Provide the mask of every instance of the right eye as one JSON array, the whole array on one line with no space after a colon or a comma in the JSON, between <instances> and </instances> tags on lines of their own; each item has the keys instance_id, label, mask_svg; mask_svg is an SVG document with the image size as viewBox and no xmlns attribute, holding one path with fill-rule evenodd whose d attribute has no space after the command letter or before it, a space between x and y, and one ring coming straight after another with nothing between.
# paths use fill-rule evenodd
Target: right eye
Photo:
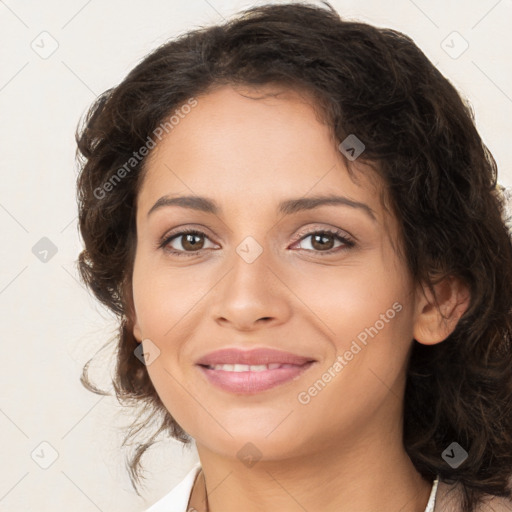
<instances>
[{"instance_id":1,"label":"right eye","mask_svg":"<svg viewBox=\"0 0 512 512\"><path fill-rule=\"evenodd\" d=\"M191 229L189 230L185 230L166 236L159 246L161 248L168 253L179 256L193 256L200 252L204 247L204 243L203 238L209 240L206 234L197 230ZM173 247L172 242L176 243L180 248Z\"/></svg>"}]
</instances>

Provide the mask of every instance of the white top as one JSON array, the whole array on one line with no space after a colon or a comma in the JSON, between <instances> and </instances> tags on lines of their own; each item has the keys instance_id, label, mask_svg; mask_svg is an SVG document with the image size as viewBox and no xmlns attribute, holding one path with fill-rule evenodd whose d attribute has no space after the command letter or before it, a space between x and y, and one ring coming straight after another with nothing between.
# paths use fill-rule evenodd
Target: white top
<instances>
[{"instance_id":1,"label":"white top","mask_svg":"<svg viewBox=\"0 0 512 512\"><path fill-rule=\"evenodd\" d=\"M187 507L195 480L201 468L200 461L194 465L194 466L179 484L157 502L143 512L187 512ZM439 480L438 476L434 481L427 506L424 512L434 512L435 501Z\"/></svg>"},{"instance_id":2,"label":"white top","mask_svg":"<svg viewBox=\"0 0 512 512\"><path fill-rule=\"evenodd\" d=\"M197 462L180 483L144 512L187 512L187 507L190 497L195 479L201 468L200 462Z\"/></svg>"}]
</instances>

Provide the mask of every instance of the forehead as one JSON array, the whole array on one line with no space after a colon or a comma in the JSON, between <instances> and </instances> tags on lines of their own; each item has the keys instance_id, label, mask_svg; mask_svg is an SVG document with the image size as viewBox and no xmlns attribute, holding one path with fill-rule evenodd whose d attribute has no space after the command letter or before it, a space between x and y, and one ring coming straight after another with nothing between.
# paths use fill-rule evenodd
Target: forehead
<instances>
[{"instance_id":1,"label":"forehead","mask_svg":"<svg viewBox=\"0 0 512 512\"><path fill-rule=\"evenodd\" d=\"M338 149L331 127L322 122L311 96L299 91L268 86L257 88L223 86L196 98L198 104L188 112L156 146L146 161L146 175L139 194L139 205L149 209L149 201L153 201L165 193L171 193L226 196L226 200L237 191L247 200L252 198L258 205L273 198L322 193L340 192L356 200L376 202L381 188L375 173L364 165L353 162L355 182L350 175Z\"/></svg>"},{"instance_id":2,"label":"forehead","mask_svg":"<svg viewBox=\"0 0 512 512\"><path fill-rule=\"evenodd\" d=\"M308 154L317 160L329 144L329 158L333 157L333 143L330 128L319 121L310 98L291 89L278 89L274 87L244 88L225 85L196 98L198 104L187 114L182 116L153 152L153 158L163 152L170 156L171 151L175 157L186 146L189 158L209 157L219 163L226 161L233 162L240 154L245 160L249 155L257 161L266 160L270 163L276 163L276 159L290 157L290 152L302 147L302 156ZM264 154L260 152L266 149L273 150Z\"/></svg>"}]
</instances>

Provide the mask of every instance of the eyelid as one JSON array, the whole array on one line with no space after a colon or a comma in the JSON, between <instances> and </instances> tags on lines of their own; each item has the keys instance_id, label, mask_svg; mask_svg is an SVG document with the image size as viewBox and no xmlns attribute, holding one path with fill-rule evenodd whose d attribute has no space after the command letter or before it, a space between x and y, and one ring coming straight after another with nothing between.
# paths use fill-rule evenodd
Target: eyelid
<instances>
[{"instance_id":1,"label":"eyelid","mask_svg":"<svg viewBox=\"0 0 512 512\"><path fill-rule=\"evenodd\" d=\"M358 241L357 238L345 230L332 226L327 227L319 225L315 225L302 229L297 235L294 243L300 240L304 237L320 232L328 233L339 236L348 240L355 243Z\"/></svg>"},{"instance_id":2,"label":"eyelid","mask_svg":"<svg viewBox=\"0 0 512 512\"><path fill-rule=\"evenodd\" d=\"M159 237L157 244L166 240L174 236L185 233L194 231L199 232L210 238L210 230L206 226L199 224L182 224L184 225L179 225L175 227L164 232L164 234Z\"/></svg>"}]
</instances>

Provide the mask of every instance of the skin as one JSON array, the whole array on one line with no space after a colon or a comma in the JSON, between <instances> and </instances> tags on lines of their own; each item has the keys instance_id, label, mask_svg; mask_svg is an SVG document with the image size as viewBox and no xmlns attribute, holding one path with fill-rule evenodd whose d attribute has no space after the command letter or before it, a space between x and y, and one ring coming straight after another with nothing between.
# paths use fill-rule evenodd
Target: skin
<instances>
[{"instance_id":1,"label":"skin","mask_svg":"<svg viewBox=\"0 0 512 512\"><path fill-rule=\"evenodd\" d=\"M171 415L195 440L203 471L196 481L190 505L200 512L207 509L203 498L206 487L210 512L278 510L283 512L324 511L424 512L432 484L416 471L402 444L402 414L406 367L414 339L429 345L445 340L470 302L467 289L454 279L446 279L436 287L442 314L432 305L433 297L414 281L393 247L399 242L397 220L383 209L379 197L383 184L357 160L357 182L352 180L327 126L321 123L307 99L288 89L275 98L257 99L258 91L225 86L198 98L198 103L153 150L137 200L137 245L133 275L133 332L138 341L158 347L160 354L147 368L156 390ZM229 393L210 385L194 364L197 359L213 350L234 346L246 348L271 347L314 358L318 362L298 379L251 396ZM311 387L363 331L371 326L397 302L403 307L308 404L299 403L297 395ZM282 200L334 193L368 205L374 218L365 209L342 205L328 205L283 216L276 209ZM173 205L147 212L164 195L198 195L215 200L222 210L215 215ZM166 246L193 255L180 257L157 247L160 238L186 227L205 232L192 247L184 236L176 238ZM250 235L264 251L250 264L235 249ZM309 234L336 228L356 243L351 248L330 234L322 247ZM254 466L248 468L236 454L248 443L255 445L262 456Z\"/></svg>"}]
</instances>

